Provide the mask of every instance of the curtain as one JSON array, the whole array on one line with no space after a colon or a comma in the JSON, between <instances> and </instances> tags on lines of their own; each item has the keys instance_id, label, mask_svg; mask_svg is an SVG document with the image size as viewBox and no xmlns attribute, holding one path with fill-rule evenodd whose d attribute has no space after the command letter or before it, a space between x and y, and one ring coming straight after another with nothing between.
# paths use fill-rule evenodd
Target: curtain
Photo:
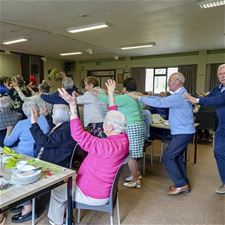
<instances>
[{"instance_id":1,"label":"curtain","mask_svg":"<svg viewBox=\"0 0 225 225\"><path fill-rule=\"evenodd\" d=\"M217 76L216 77L218 66L219 68L219 64L220 65L223 63L218 63L216 64L210 64L210 82L209 89L210 91L214 88L219 85L219 82Z\"/></svg>"},{"instance_id":2,"label":"curtain","mask_svg":"<svg viewBox=\"0 0 225 225\"><path fill-rule=\"evenodd\" d=\"M30 65L29 67L30 63L30 58L28 54L21 54L21 73L23 77L25 82L28 84L29 83Z\"/></svg>"},{"instance_id":3,"label":"curtain","mask_svg":"<svg viewBox=\"0 0 225 225\"><path fill-rule=\"evenodd\" d=\"M131 77L135 79L137 83L137 91L142 92L142 93L145 92L145 82L146 68L142 68L143 67L139 68L131 68Z\"/></svg>"},{"instance_id":4,"label":"curtain","mask_svg":"<svg viewBox=\"0 0 225 225\"><path fill-rule=\"evenodd\" d=\"M196 92L197 69L197 65L180 65L182 66L178 66L178 71L184 74L185 78L185 82L184 86L187 90L189 93L194 95Z\"/></svg>"},{"instance_id":5,"label":"curtain","mask_svg":"<svg viewBox=\"0 0 225 225\"><path fill-rule=\"evenodd\" d=\"M31 73L35 74L38 81L38 83L42 83L41 82L44 78L44 64L42 60L41 61L41 56L38 56L26 54L21 54L21 72L23 77L27 84L28 82L29 84L29 76Z\"/></svg>"}]
</instances>

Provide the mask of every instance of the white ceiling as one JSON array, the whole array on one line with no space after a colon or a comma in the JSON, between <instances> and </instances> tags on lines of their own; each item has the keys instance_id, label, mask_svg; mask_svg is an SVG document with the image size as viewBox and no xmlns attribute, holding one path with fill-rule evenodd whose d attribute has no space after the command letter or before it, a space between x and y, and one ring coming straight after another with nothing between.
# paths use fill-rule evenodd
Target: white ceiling
<instances>
[{"instance_id":1,"label":"white ceiling","mask_svg":"<svg viewBox=\"0 0 225 225\"><path fill-rule=\"evenodd\" d=\"M223 6L207 9L201 9L198 5L196 0L154 0L150 1L142 0L137 1L127 0L106 0L102 1L92 0L87 1L83 0L78 1L74 0L28 0L24 1L18 0L0 0L0 42L15 39L21 37L28 38L29 41L6 46L0 44L0 49L26 53L36 54L48 57L60 58L70 60L82 60L108 58L112 58L117 55L121 57L151 55L215 49L225 49L225 7ZM109 28L73 34L66 32L67 28L95 23L105 21L110 24ZM147 42L156 42L156 46L151 48L122 51L119 47ZM59 53L74 51L82 51L84 55L61 57ZM85 51L88 47L92 49L94 53L92 55ZM87 17L81 17L81 14L87 14Z\"/></svg>"}]
</instances>

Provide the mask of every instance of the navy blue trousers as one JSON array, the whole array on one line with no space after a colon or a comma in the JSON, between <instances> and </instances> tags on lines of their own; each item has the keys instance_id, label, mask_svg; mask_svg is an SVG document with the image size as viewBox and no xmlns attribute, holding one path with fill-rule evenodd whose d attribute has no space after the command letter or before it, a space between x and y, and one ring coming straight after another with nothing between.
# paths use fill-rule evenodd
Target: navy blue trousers
<instances>
[{"instance_id":1,"label":"navy blue trousers","mask_svg":"<svg viewBox=\"0 0 225 225\"><path fill-rule=\"evenodd\" d=\"M216 160L219 173L222 183L225 184L225 137L219 134L216 134L215 137L215 144L214 155Z\"/></svg>"},{"instance_id":2,"label":"navy blue trousers","mask_svg":"<svg viewBox=\"0 0 225 225\"><path fill-rule=\"evenodd\" d=\"M187 177L186 169L186 165L184 159L184 153L189 143L192 142L193 136L193 134L180 134L178 135L172 135L172 138L167 147L164 153L163 158L163 162L166 169L170 177L173 181L176 187L180 187L190 183Z\"/></svg>"}]
</instances>

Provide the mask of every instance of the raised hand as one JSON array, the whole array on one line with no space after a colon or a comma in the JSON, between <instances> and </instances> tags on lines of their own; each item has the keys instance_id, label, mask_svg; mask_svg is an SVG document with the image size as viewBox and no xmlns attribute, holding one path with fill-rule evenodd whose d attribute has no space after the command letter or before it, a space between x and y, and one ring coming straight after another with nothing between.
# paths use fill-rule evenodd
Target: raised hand
<instances>
[{"instance_id":1,"label":"raised hand","mask_svg":"<svg viewBox=\"0 0 225 225\"><path fill-rule=\"evenodd\" d=\"M74 91L71 96L64 88L58 88L58 90L60 94L61 97L69 104L76 104L76 94Z\"/></svg>"},{"instance_id":2,"label":"raised hand","mask_svg":"<svg viewBox=\"0 0 225 225\"><path fill-rule=\"evenodd\" d=\"M36 108L32 108L31 111L31 122L32 124L37 123L38 116L38 112L34 109Z\"/></svg>"},{"instance_id":3,"label":"raised hand","mask_svg":"<svg viewBox=\"0 0 225 225\"><path fill-rule=\"evenodd\" d=\"M107 88L109 101L109 106L111 106L115 105L114 93L116 86L116 82L114 80L110 79L109 78L105 84Z\"/></svg>"},{"instance_id":4,"label":"raised hand","mask_svg":"<svg viewBox=\"0 0 225 225\"><path fill-rule=\"evenodd\" d=\"M116 87L116 82L114 80L110 79L109 78L105 84L107 88L108 94L109 95L110 95L114 94Z\"/></svg>"},{"instance_id":5,"label":"raised hand","mask_svg":"<svg viewBox=\"0 0 225 225\"><path fill-rule=\"evenodd\" d=\"M47 103L44 103L43 112L41 112L39 113L45 116L47 116L49 113L49 109Z\"/></svg>"}]
</instances>

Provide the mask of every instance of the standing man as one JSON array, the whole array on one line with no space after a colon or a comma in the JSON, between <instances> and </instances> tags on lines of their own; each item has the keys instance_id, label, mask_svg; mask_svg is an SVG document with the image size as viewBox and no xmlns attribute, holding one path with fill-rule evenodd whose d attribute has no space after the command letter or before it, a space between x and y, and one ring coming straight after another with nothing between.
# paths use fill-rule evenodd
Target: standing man
<instances>
[{"instance_id":1,"label":"standing man","mask_svg":"<svg viewBox=\"0 0 225 225\"><path fill-rule=\"evenodd\" d=\"M218 119L218 126L215 135L214 155L216 160L218 169L222 183L222 184L216 191L216 193L221 194L225 194L225 64L223 64L218 67L217 76L220 83L220 85L214 89L212 91L210 94L204 97L198 98L193 97L189 95L186 95L187 99L193 104L199 103L201 105L215 106L216 108L217 115Z\"/></svg>"},{"instance_id":2,"label":"standing man","mask_svg":"<svg viewBox=\"0 0 225 225\"><path fill-rule=\"evenodd\" d=\"M192 140L195 132L192 105L185 99L184 94L187 92L183 85L185 81L184 75L178 72L172 74L169 79L168 83L169 89L173 94L169 96L165 97L151 96L140 96L135 93L130 93L131 97L138 98L140 102L153 107L165 108L169 108L169 123L170 125L172 138L167 147L164 153L163 158L164 165L169 175L175 184L169 188L168 195L175 195L186 192L190 192L191 190L187 176L186 171L186 166L184 160L184 153L187 146Z\"/></svg>"}]
</instances>

